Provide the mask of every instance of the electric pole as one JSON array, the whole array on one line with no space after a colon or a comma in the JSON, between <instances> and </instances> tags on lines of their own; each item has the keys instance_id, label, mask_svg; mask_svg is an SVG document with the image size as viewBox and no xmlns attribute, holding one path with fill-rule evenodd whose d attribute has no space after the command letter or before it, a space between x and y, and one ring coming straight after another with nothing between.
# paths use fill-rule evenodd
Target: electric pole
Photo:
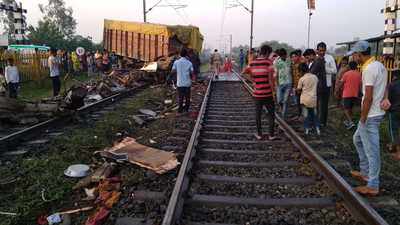
<instances>
[{"instance_id":1,"label":"electric pole","mask_svg":"<svg viewBox=\"0 0 400 225\"><path fill-rule=\"evenodd\" d=\"M252 0L251 7L251 12L250 10L251 16L251 28L250 43L250 50L252 49L253 45L253 37L254 39L253 35L254 29L253 30L254 20L254 0Z\"/></svg>"},{"instance_id":2,"label":"electric pole","mask_svg":"<svg viewBox=\"0 0 400 225\"><path fill-rule=\"evenodd\" d=\"M228 8L242 7L248 12L251 14L251 21L250 42L250 51L253 46L254 32L254 0L251 1L251 5L250 9L240 2L240 0L235 0L235 1L229 4L226 8L230 9Z\"/></svg>"},{"instance_id":3,"label":"electric pole","mask_svg":"<svg viewBox=\"0 0 400 225\"><path fill-rule=\"evenodd\" d=\"M230 58L232 61L232 43L233 37L231 33L230 38Z\"/></svg>"},{"instance_id":4,"label":"electric pole","mask_svg":"<svg viewBox=\"0 0 400 225\"><path fill-rule=\"evenodd\" d=\"M143 0L143 9L144 23L148 22L147 21L147 13L146 4L146 0Z\"/></svg>"},{"instance_id":5,"label":"electric pole","mask_svg":"<svg viewBox=\"0 0 400 225\"><path fill-rule=\"evenodd\" d=\"M311 18L313 14L311 10L309 12L308 30L308 41L307 48L310 48L310 42L311 28Z\"/></svg>"}]
</instances>

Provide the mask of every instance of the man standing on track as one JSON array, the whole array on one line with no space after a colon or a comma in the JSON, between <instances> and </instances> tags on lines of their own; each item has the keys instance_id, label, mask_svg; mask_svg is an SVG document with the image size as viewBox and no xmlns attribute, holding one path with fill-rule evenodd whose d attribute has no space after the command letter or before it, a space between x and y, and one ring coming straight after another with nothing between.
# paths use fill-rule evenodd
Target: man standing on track
<instances>
[{"instance_id":1,"label":"man standing on track","mask_svg":"<svg viewBox=\"0 0 400 225\"><path fill-rule=\"evenodd\" d=\"M301 95L297 94L296 88L297 89L299 81L302 75L301 74L300 69L299 67L302 62L302 51L300 50L296 50L290 53L291 63L291 71L293 79L293 95L294 101L298 110L298 113L296 118L293 119L298 120L301 118L302 112L302 107L300 103L300 96Z\"/></svg>"},{"instance_id":2,"label":"man standing on track","mask_svg":"<svg viewBox=\"0 0 400 225\"><path fill-rule=\"evenodd\" d=\"M244 49L240 49L239 60L240 72L242 72L244 68L245 60L246 56L243 50Z\"/></svg>"},{"instance_id":3,"label":"man standing on track","mask_svg":"<svg viewBox=\"0 0 400 225\"><path fill-rule=\"evenodd\" d=\"M178 96L179 102L178 115L179 115L184 112L189 112L191 96L191 75L194 71L192 63L190 62L188 58L188 54L187 50L183 48L180 53L181 58L175 61L172 68L172 73L176 72L177 74L177 82ZM185 101L185 105L183 105L184 99Z\"/></svg>"},{"instance_id":4,"label":"man standing on track","mask_svg":"<svg viewBox=\"0 0 400 225\"><path fill-rule=\"evenodd\" d=\"M250 74L253 84L254 89L252 95L253 95L256 107L256 114L257 134L254 136L259 140L263 140L262 127L262 120L261 118L264 105L267 108L269 117L269 140L274 140L276 139L274 131L275 127L275 104L273 96L274 83L273 78L274 70L272 62L268 58L272 51L271 47L267 45L263 45L261 48L260 55L255 59L250 62L249 66L245 69L244 73Z\"/></svg>"},{"instance_id":5,"label":"man standing on track","mask_svg":"<svg viewBox=\"0 0 400 225\"><path fill-rule=\"evenodd\" d=\"M364 41L358 41L353 47L349 54L353 54L353 60L362 65L362 86L363 96L361 110L361 116L356 133L353 138L354 144L358 152L360 163L360 171L351 171L351 175L355 178L363 182L367 182L366 186L358 187L354 190L363 195L374 196L379 193L379 176L381 168L380 147L380 125L384 118L385 113L384 109L390 108L390 104L387 99L387 93L388 73L384 65L371 56L371 49L368 42Z\"/></svg>"},{"instance_id":6,"label":"man standing on track","mask_svg":"<svg viewBox=\"0 0 400 225\"><path fill-rule=\"evenodd\" d=\"M215 75L215 78L218 79L219 77L220 70L222 63L222 58L220 54L219 54L217 49L215 49L213 54L211 56L211 60L210 65L211 63L211 68Z\"/></svg>"},{"instance_id":7,"label":"man standing on track","mask_svg":"<svg viewBox=\"0 0 400 225\"><path fill-rule=\"evenodd\" d=\"M318 106L319 110L318 111L322 127L326 127L328 120L329 98L331 93L331 89L333 81L333 77L335 77L337 72L337 68L335 60L332 55L326 54L327 49L327 45L323 42L322 42L317 45L318 56L319 60L323 60L325 67L325 74L321 73L320 74L316 74L320 81L319 85L318 96Z\"/></svg>"},{"instance_id":8,"label":"man standing on track","mask_svg":"<svg viewBox=\"0 0 400 225\"><path fill-rule=\"evenodd\" d=\"M277 100L282 112L282 118L286 120L287 112L287 108L289 96L293 86L293 80L291 70L291 63L287 58L287 52L285 49L281 49L278 51L279 57L275 62L274 65L277 78L276 77L277 85L277 96L278 100Z\"/></svg>"}]
</instances>

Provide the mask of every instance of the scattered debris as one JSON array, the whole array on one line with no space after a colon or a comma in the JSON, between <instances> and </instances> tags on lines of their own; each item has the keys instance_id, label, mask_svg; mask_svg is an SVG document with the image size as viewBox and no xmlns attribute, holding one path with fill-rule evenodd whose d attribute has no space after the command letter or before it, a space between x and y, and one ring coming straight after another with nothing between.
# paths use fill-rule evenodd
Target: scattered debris
<instances>
[{"instance_id":1,"label":"scattered debris","mask_svg":"<svg viewBox=\"0 0 400 225\"><path fill-rule=\"evenodd\" d=\"M157 62L151 62L145 65L141 68L142 71L151 72L157 72L158 64Z\"/></svg>"},{"instance_id":2,"label":"scattered debris","mask_svg":"<svg viewBox=\"0 0 400 225\"><path fill-rule=\"evenodd\" d=\"M110 210L109 210L104 207L102 207L97 211L93 215L89 217L85 224L86 225L99 225L104 224L108 217L110 213Z\"/></svg>"},{"instance_id":3,"label":"scattered debris","mask_svg":"<svg viewBox=\"0 0 400 225\"><path fill-rule=\"evenodd\" d=\"M60 223L62 222L62 219L60 214L56 213L56 214L51 215L47 217L47 221L49 225Z\"/></svg>"},{"instance_id":4,"label":"scattered debris","mask_svg":"<svg viewBox=\"0 0 400 225\"><path fill-rule=\"evenodd\" d=\"M115 165L113 164L108 163L104 163L101 167L97 169L94 173L80 180L73 188L73 190L76 190L88 187L90 184L99 182L102 180L109 178L113 173L115 169Z\"/></svg>"},{"instance_id":5,"label":"scattered debris","mask_svg":"<svg viewBox=\"0 0 400 225\"><path fill-rule=\"evenodd\" d=\"M145 123L145 121L138 116L134 116L136 115L132 116L133 120L140 126L143 126Z\"/></svg>"},{"instance_id":6,"label":"scattered debris","mask_svg":"<svg viewBox=\"0 0 400 225\"><path fill-rule=\"evenodd\" d=\"M50 201L45 198L45 194L46 190L43 188L42 187L41 196L41 197L44 202L48 202Z\"/></svg>"},{"instance_id":7,"label":"scattered debris","mask_svg":"<svg viewBox=\"0 0 400 225\"><path fill-rule=\"evenodd\" d=\"M88 201L95 200L96 198L96 197L95 193L97 189L95 188L89 189L85 188L84 190L87 196L85 199L82 200Z\"/></svg>"},{"instance_id":8,"label":"scattered debris","mask_svg":"<svg viewBox=\"0 0 400 225\"><path fill-rule=\"evenodd\" d=\"M96 79L90 80L84 83L80 81L74 80L75 84L60 97L49 98L34 102L12 99L0 95L0 122L7 124L31 125L55 116L78 109L85 105L93 103L123 91L134 88L141 87L145 84L143 81L147 81L146 76L146 72L135 69L129 70L115 70L108 75L102 76L101 79Z\"/></svg>"},{"instance_id":9,"label":"scattered debris","mask_svg":"<svg viewBox=\"0 0 400 225\"><path fill-rule=\"evenodd\" d=\"M145 115L151 116L152 117L156 117L157 115L157 113L151 110L145 109L140 109L139 112Z\"/></svg>"},{"instance_id":10,"label":"scattered debris","mask_svg":"<svg viewBox=\"0 0 400 225\"><path fill-rule=\"evenodd\" d=\"M18 214L17 213L13 213L0 211L0 215L4 215L13 216L17 216Z\"/></svg>"},{"instance_id":11,"label":"scattered debris","mask_svg":"<svg viewBox=\"0 0 400 225\"><path fill-rule=\"evenodd\" d=\"M141 167L149 169L159 174L163 174L170 170L174 169L178 165L178 161L174 153L168 152L145 146L138 143L133 138L127 137L119 143L115 145L111 148L103 150L106 152L116 153L119 154L126 153L128 156L128 161Z\"/></svg>"},{"instance_id":12,"label":"scattered debris","mask_svg":"<svg viewBox=\"0 0 400 225\"><path fill-rule=\"evenodd\" d=\"M152 139L149 140L150 144L156 144L157 142Z\"/></svg>"},{"instance_id":13,"label":"scattered debris","mask_svg":"<svg viewBox=\"0 0 400 225\"><path fill-rule=\"evenodd\" d=\"M164 104L169 105L170 105L174 102L172 100L168 99L169 100L165 100L164 103Z\"/></svg>"},{"instance_id":14,"label":"scattered debris","mask_svg":"<svg viewBox=\"0 0 400 225\"><path fill-rule=\"evenodd\" d=\"M88 211L93 209L93 207L85 207L83 208L75 209L62 212L59 212L60 215L69 214L74 214L76 213Z\"/></svg>"},{"instance_id":15,"label":"scattered debris","mask_svg":"<svg viewBox=\"0 0 400 225\"><path fill-rule=\"evenodd\" d=\"M68 167L69 168L65 170L64 173L66 176L75 178L79 178L88 176L90 169L90 167L86 165L82 164L78 164L76 165L72 165Z\"/></svg>"}]
</instances>

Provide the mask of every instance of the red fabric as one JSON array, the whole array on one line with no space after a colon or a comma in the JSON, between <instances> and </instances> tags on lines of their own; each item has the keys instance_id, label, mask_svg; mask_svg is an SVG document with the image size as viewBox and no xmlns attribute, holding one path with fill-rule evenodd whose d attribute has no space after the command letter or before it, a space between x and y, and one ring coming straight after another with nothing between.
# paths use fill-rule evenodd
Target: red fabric
<instances>
[{"instance_id":1,"label":"red fabric","mask_svg":"<svg viewBox=\"0 0 400 225\"><path fill-rule=\"evenodd\" d=\"M265 58L257 58L251 62L248 68L246 68L245 73L249 73L251 76L253 84L254 89L253 93L253 97L258 98L264 98L273 97L273 81L270 81L270 77L272 77L274 72L273 66L271 61L269 59Z\"/></svg>"},{"instance_id":2,"label":"red fabric","mask_svg":"<svg viewBox=\"0 0 400 225\"><path fill-rule=\"evenodd\" d=\"M102 207L94 214L90 217L88 219L85 224L86 225L101 225L105 223L110 213L110 210L106 209L107 208Z\"/></svg>"},{"instance_id":3,"label":"red fabric","mask_svg":"<svg viewBox=\"0 0 400 225\"><path fill-rule=\"evenodd\" d=\"M232 71L232 64L230 60L227 60L224 65L224 72L228 72L231 73Z\"/></svg>"},{"instance_id":4,"label":"red fabric","mask_svg":"<svg viewBox=\"0 0 400 225\"><path fill-rule=\"evenodd\" d=\"M343 88L343 98L351 98L358 97L359 95L362 80L361 77L361 73L358 71L352 70L345 73L342 78L342 82L344 83Z\"/></svg>"}]
</instances>

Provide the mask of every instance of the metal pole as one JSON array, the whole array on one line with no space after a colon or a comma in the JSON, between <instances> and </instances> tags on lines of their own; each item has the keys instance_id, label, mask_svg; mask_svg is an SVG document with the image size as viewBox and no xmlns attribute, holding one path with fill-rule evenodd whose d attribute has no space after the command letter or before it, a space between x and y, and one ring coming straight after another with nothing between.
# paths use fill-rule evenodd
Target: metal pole
<instances>
[{"instance_id":1,"label":"metal pole","mask_svg":"<svg viewBox=\"0 0 400 225\"><path fill-rule=\"evenodd\" d=\"M309 15L308 30L308 41L307 48L310 48L310 40L311 26L311 21L312 13L313 12L309 11Z\"/></svg>"},{"instance_id":2,"label":"metal pole","mask_svg":"<svg viewBox=\"0 0 400 225\"><path fill-rule=\"evenodd\" d=\"M147 15L145 14L147 14L146 10L147 12L146 7L146 0L143 0L143 12L144 20L145 24L147 21Z\"/></svg>"},{"instance_id":3,"label":"metal pole","mask_svg":"<svg viewBox=\"0 0 400 225\"><path fill-rule=\"evenodd\" d=\"M254 17L254 0L252 0L251 7L251 29L250 44L250 51L253 47L253 33Z\"/></svg>"},{"instance_id":4,"label":"metal pole","mask_svg":"<svg viewBox=\"0 0 400 225\"><path fill-rule=\"evenodd\" d=\"M232 40L233 38L231 33L230 38L230 58L232 61Z\"/></svg>"}]
</instances>

